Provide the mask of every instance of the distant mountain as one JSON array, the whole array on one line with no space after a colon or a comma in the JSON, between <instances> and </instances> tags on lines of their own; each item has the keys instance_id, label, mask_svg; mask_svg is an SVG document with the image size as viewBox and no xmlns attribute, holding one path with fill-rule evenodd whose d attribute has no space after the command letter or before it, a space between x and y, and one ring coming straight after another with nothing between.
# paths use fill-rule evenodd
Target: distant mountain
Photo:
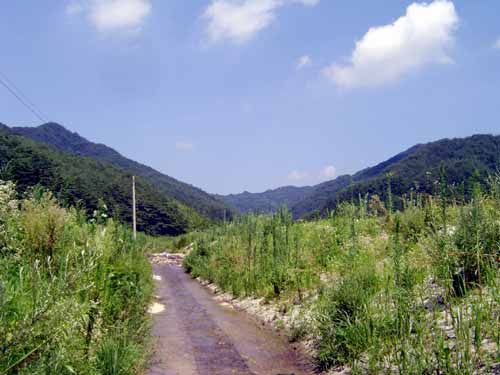
<instances>
[{"instance_id":1,"label":"distant mountain","mask_svg":"<svg viewBox=\"0 0 500 375\"><path fill-rule=\"evenodd\" d=\"M294 192L293 199L288 200L289 206L295 218L307 217L316 212L324 212L335 207L338 202L349 200L366 194L371 195L378 195L385 201L387 189L387 176L391 175L391 190L395 197L395 204L398 204L398 199L412 190L425 193L434 193L436 188L435 181L439 180L439 170L442 162L444 165L448 184L459 184L468 180L476 173L482 182L487 175L498 171L500 167L500 136L486 135L475 135L467 138L445 139L425 144L418 144L399 154L373 167L367 168L351 176L347 175L341 176L333 180L302 190L298 187ZM224 201L245 212L259 210L262 206L262 194L268 199L267 206L273 209L279 206L277 198L273 200L274 196L267 192L258 194L246 193L221 197ZM278 195L282 204L284 200L282 195Z\"/></svg>"},{"instance_id":2,"label":"distant mountain","mask_svg":"<svg viewBox=\"0 0 500 375\"><path fill-rule=\"evenodd\" d=\"M89 157L100 162L107 163L128 173L135 174L151 184L170 197L193 209L202 215L214 220L220 220L225 217L230 218L232 213L230 208L226 204L200 189L189 184L184 183L144 165L127 158L108 146L94 143L56 123L48 123L37 127L16 127L10 128L14 133L51 146L61 151L75 155Z\"/></svg>"},{"instance_id":3,"label":"distant mountain","mask_svg":"<svg viewBox=\"0 0 500 375\"><path fill-rule=\"evenodd\" d=\"M41 186L53 192L60 202L69 205L83 207L90 217L94 211L101 208L100 202L106 204L109 215L123 222L132 223L132 207L131 174L108 164L96 161L88 157L78 156L62 152L46 145L12 133L8 128L4 127L0 129L0 179L15 181L20 194L35 186ZM189 207L166 195L144 179L138 179L137 184L138 210L138 230L155 235L178 235L207 224L208 220Z\"/></svg>"},{"instance_id":4,"label":"distant mountain","mask_svg":"<svg viewBox=\"0 0 500 375\"><path fill-rule=\"evenodd\" d=\"M300 187L288 186L270 190L268 190L262 193L254 193L244 192L240 194L222 195L215 196L229 205L238 209L240 213L256 212L265 213L275 212L281 206L286 205L289 207L293 206L303 199L315 189L312 187Z\"/></svg>"}]
</instances>

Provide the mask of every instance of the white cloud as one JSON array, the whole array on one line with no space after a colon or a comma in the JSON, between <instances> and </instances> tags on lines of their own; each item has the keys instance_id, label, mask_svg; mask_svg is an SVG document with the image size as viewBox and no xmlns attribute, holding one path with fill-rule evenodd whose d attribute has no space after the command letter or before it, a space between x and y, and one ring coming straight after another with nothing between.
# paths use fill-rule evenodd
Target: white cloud
<instances>
[{"instance_id":1,"label":"white cloud","mask_svg":"<svg viewBox=\"0 0 500 375\"><path fill-rule=\"evenodd\" d=\"M296 170L294 170L288 174L287 179L293 182L300 183L298 182L303 182L309 178L309 177L308 173Z\"/></svg>"},{"instance_id":2,"label":"white cloud","mask_svg":"<svg viewBox=\"0 0 500 375\"><path fill-rule=\"evenodd\" d=\"M273 20L275 16L274 11L283 4L281 0L246 0L242 2L238 2L222 0L218 0L212 2L205 11L204 17L209 20L207 31L211 41L216 42L229 39L236 43L243 43L251 39L255 34L268 26Z\"/></svg>"},{"instance_id":3,"label":"white cloud","mask_svg":"<svg viewBox=\"0 0 500 375\"><path fill-rule=\"evenodd\" d=\"M66 12L69 15L85 14L86 17L98 31L104 32L121 31L132 31L136 32L140 30L146 18L151 12L152 7L149 0L94 0L82 1L74 0L67 5Z\"/></svg>"},{"instance_id":4,"label":"white cloud","mask_svg":"<svg viewBox=\"0 0 500 375\"><path fill-rule=\"evenodd\" d=\"M493 46L493 48L498 49L500 49L500 36L496 41Z\"/></svg>"},{"instance_id":5,"label":"white cloud","mask_svg":"<svg viewBox=\"0 0 500 375\"><path fill-rule=\"evenodd\" d=\"M372 28L358 41L350 59L350 63L346 65L335 64L325 69L324 73L339 86L350 88L378 85L396 80L408 73L429 64L447 64L453 61L447 53L454 40L454 32L457 28L459 19L453 3L448 0L437 0L431 3L414 3L407 8L406 14L391 24Z\"/></svg>"},{"instance_id":6,"label":"white cloud","mask_svg":"<svg viewBox=\"0 0 500 375\"><path fill-rule=\"evenodd\" d=\"M296 68L299 70L306 67L310 66L312 64L312 60L309 56L305 55L299 58L296 64Z\"/></svg>"},{"instance_id":7,"label":"white cloud","mask_svg":"<svg viewBox=\"0 0 500 375\"><path fill-rule=\"evenodd\" d=\"M325 166L321 172L320 177L321 180L331 180L335 178L336 176L336 169L334 166L330 165L326 166Z\"/></svg>"},{"instance_id":8,"label":"white cloud","mask_svg":"<svg viewBox=\"0 0 500 375\"><path fill-rule=\"evenodd\" d=\"M212 0L211 4L206 8L203 17L208 21L207 30L209 40L213 43L229 40L237 44L241 44L250 40L260 31L268 27L274 21L276 11L283 6L293 3L299 3L306 6L314 6L318 4L320 0Z\"/></svg>"},{"instance_id":9,"label":"white cloud","mask_svg":"<svg viewBox=\"0 0 500 375\"><path fill-rule=\"evenodd\" d=\"M177 142L175 145L176 150L178 151L189 152L194 150L194 144L190 142Z\"/></svg>"}]
</instances>

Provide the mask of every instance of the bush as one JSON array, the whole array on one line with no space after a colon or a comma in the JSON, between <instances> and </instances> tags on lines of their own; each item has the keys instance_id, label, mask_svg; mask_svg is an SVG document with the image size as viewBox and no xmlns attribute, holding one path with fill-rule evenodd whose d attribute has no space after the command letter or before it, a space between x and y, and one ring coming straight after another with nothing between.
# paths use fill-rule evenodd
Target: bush
<instances>
[{"instance_id":1,"label":"bush","mask_svg":"<svg viewBox=\"0 0 500 375\"><path fill-rule=\"evenodd\" d=\"M85 215L75 209L65 210L59 206L49 193L32 198L28 198L17 204L9 192L10 187L0 184L0 223L2 244L0 260L0 357L0 374L43 374L50 373L73 374L135 374L143 363L145 339L148 335L148 320L146 312L152 293L151 269L143 251L147 245L147 240L143 235L134 243L130 231L110 220L100 225L85 222Z\"/></svg>"},{"instance_id":2,"label":"bush","mask_svg":"<svg viewBox=\"0 0 500 375\"><path fill-rule=\"evenodd\" d=\"M31 258L39 258L44 259L48 257L53 258L55 249L59 239L69 218L67 211L59 207L50 193L46 193L41 196L39 200L27 200L23 202L23 206L21 212L20 223L23 233L23 250L27 252L27 256Z\"/></svg>"}]
</instances>

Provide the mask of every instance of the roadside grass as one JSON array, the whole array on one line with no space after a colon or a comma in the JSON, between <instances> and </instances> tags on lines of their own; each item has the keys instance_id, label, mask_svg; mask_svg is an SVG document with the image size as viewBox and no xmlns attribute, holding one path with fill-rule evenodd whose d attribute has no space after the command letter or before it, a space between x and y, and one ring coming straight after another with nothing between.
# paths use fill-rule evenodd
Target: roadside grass
<instances>
[{"instance_id":1,"label":"roadside grass","mask_svg":"<svg viewBox=\"0 0 500 375\"><path fill-rule=\"evenodd\" d=\"M0 374L135 374L141 371L147 358L145 354L150 325L147 309L152 295L151 269L144 252L156 249L156 243L142 234L135 243L130 230L103 215L96 214L94 220L88 222L84 213L77 210L61 208L50 194L36 191L27 199L17 200L11 183L0 183Z\"/></svg>"},{"instance_id":2,"label":"roadside grass","mask_svg":"<svg viewBox=\"0 0 500 375\"><path fill-rule=\"evenodd\" d=\"M411 193L402 198L392 198L389 179L386 204L376 197L360 197L350 203L342 203L325 218L309 222L294 222L285 207L273 215L261 216L251 214L221 226L191 235L194 246L184 265L193 276L204 278L236 296L264 297L281 305L301 303L312 318L292 329L292 339L309 338L315 342L319 366L324 369L346 366L354 373L445 374L467 374L488 373L490 367L499 363L500 309L499 285L500 277L500 176L492 176L486 188L472 181L460 188L445 186L443 175L433 196Z\"/></svg>"}]
</instances>

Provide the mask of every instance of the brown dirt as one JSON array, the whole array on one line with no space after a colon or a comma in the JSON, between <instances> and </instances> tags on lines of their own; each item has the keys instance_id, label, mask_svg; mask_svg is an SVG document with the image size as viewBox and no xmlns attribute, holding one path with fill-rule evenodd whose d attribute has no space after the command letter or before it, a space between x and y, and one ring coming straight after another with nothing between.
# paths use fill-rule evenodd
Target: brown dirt
<instances>
[{"instance_id":1,"label":"brown dirt","mask_svg":"<svg viewBox=\"0 0 500 375\"><path fill-rule=\"evenodd\" d=\"M157 340L156 351L153 356L147 375L189 375L193 374L208 375L250 374L259 375L299 375L314 374L314 368L310 359L301 354L283 338L264 328L245 314L218 303L211 292L189 277L180 267L169 262L154 262L153 268L157 285L157 304L164 305L164 309L157 309L158 313L154 314L154 324L153 333Z\"/></svg>"}]
</instances>

